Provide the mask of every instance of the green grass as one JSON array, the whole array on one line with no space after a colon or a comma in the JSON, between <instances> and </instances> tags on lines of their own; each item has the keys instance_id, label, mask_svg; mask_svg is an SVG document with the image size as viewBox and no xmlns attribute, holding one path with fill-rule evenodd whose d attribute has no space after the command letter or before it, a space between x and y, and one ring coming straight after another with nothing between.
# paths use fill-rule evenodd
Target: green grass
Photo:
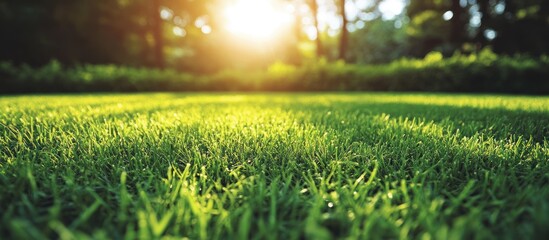
<instances>
[{"instance_id":1,"label":"green grass","mask_svg":"<svg viewBox=\"0 0 549 240\"><path fill-rule=\"evenodd\" d=\"M154 238L227 239L328 239L332 238L369 239L460 239L541 238L549 234L549 97L413 94L140 94L136 95L98 95L22 96L0 97L0 236L10 238L59 238L63 239L104 238L150 239Z\"/></svg>"}]
</instances>

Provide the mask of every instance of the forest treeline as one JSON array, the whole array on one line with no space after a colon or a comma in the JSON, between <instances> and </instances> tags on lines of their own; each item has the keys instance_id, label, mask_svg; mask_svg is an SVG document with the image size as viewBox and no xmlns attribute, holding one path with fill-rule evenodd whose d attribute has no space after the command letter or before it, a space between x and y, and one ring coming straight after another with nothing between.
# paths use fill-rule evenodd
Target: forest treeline
<instances>
[{"instance_id":1,"label":"forest treeline","mask_svg":"<svg viewBox=\"0 0 549 240\"><path fill-rule=\"evenodd\" d=\"M223 20L218 7L229 1L216 0L0 0L0 60L9 62L14 65L27 64L33 67L43 66L54 59L65 66L76 66L86 64L114 64L132 67L167 68L196 73L211 73L232 68L243 69L268 66L275 62L281 62L292 65L304 65L322 58L329 62L338 60L358 64L384 64L402 58L422 58L430 52L437 51L448 57L457 53L474 54L487 47L491 48L497 55L514 55L529 56L535 59L549 52L549 0L407 0L403 13L390 18L385 17L380 9L383 0L279 0L300 11L293 11L294 24L276 41L266 42L253 46L229 39L221 29ZM329 15L339 16L339 29L320 23L319 17ZM307 34L311 26L316 28L316 37L312 38ZM352 16L349 7L354 9Z\"/></svg>"}]
</instances>

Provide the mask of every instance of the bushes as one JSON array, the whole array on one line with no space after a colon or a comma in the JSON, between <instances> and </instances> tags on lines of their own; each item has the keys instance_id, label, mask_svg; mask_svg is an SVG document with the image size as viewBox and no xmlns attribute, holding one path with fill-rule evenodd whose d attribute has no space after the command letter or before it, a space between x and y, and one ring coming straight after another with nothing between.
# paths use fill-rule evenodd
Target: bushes
<instances>
[{"instance_id":1,"label":"bushes","mask_svg":"<svg viewBox=\"0 0 549 240\"><path fill-rule=\"evenodd\" d=\"M227 70L216 74L202 76L183 73L172 70L161 70L125 67L110 65L86 65L69 68L65 68L55 61L43 67L34 69L24 65L15 66L7 62L0 63L0 93L37 92L134 91L433 91L456 92L492 92L545 94L549 93L549 56L536 59L520 56L498 56L487 49L477 54L467 55L457 54L449 58L444 59L441 54L436 52L429 54L423 59L402 59L386 65L354 65L341 62L330 63L324 60L299 66L286 65L281 63L275 63L266 70L260 71Z\"/></svg>"}]
</instances>

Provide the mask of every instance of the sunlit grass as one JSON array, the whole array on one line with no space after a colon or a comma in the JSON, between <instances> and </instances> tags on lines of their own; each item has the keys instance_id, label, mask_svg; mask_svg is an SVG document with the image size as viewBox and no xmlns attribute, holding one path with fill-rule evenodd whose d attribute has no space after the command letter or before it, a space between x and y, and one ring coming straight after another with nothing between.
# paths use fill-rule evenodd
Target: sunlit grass
<instances>
[{"instance_id":1,"label":"sunlit grass","mask_svg":"<svg viewBox=\"0 0 549 240\"><path fill-rule=\"evenodd\" d=\"M549 222L549 145L549 97L413 94L259 94L255 95L221 94L139 94L135 95L39 96L0 97L0 203L2 207L0 235L7 238L132 238L187 237L194 239L270 238L275 239L378 238L533 238L545 236Z\"/></svg>"}]
</instances>

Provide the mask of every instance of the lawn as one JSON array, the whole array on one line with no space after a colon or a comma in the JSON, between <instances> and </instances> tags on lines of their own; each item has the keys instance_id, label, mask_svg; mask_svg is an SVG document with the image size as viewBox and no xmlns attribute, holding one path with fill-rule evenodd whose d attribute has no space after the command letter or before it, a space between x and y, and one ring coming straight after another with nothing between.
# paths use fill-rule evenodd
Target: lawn
<instances>
[{"instance_id":1,"label":"lawn","mask_svg":"<svg viewBox=\"0 0 549 240\"><path fill-rule=\"evenodd\" d=\"M60 238L65 239L103 238L150 239L156 238L225 239L329 239L334 238L367 239L470 239L522 239L543 238L549 232L549 97L522 96L417 94L137 94L0 96L0 237L8 239Z\"/></svg>"}]
</instances>

